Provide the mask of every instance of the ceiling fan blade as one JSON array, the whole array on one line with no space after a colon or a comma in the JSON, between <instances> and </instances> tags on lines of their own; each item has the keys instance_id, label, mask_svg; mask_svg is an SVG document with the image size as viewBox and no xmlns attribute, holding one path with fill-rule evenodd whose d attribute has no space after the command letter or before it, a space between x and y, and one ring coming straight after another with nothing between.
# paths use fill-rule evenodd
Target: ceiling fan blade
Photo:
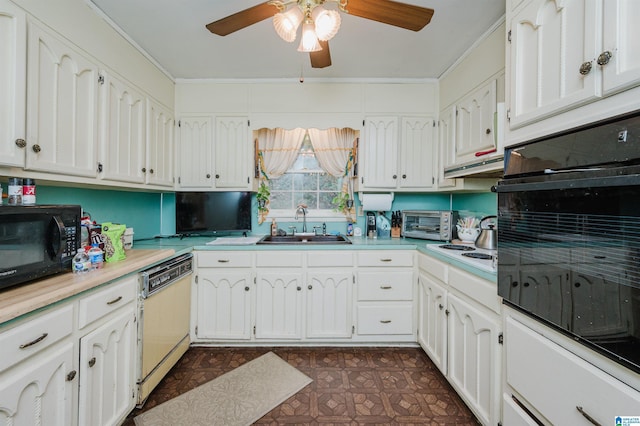
<instances>
[{"instance_id":1,"label":"ceiling fan blade","mask_svg":"<svg viewBox=\"0 0 640 426\"><path fill-rule=\"evenodd\" d=\"M312 68L324 68L329 66L332 64L331 61L330 53L328 41L324 41L320 40L319 42L322 48L323 49L315 52L310 52L310 56L311 64Z\"/></svg>"},{"instance_id":2,"label":"ceiling fan blade","mask_svg":"<svg viewBox=\"0 0 640 426\"><path fill-rule=\"evenodd\" d=\"M257 23L265 19L272 17L278 12L278 8L271 4L265 2L213 22L206 25L206 28L213 33L221 36L225 36L236 31Z\"/></svg>"},{"instance_id":3,"label":"ceiling fan blade","mask_svg":"<svg viewBox=\"0 0 640 426\"><path fill-rule=\"evenodd\" d=\"M419 31L429 23L434 13L433 9L387 0L348 0L346 7L346 11L351 15L360 17L403 28L415 31Z\"/></svg>"}]
</instances>

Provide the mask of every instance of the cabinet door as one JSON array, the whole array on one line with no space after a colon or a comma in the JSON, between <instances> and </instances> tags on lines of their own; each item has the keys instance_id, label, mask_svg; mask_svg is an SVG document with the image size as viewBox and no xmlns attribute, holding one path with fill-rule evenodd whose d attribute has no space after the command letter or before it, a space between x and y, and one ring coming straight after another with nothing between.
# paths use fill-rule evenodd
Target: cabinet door
<instances>
[{"instance_id":1,"label":"cabinet door","mask_svg":"<svg viewBox=\"0 0 640 426\"><path fill-rule=\"evenodd\" d=\"M76 373L73 368L74 362L74 343L70 341L54 349L49 349L41 356L35 357L12 369L0 375L0 425L43 425L66 426L74 424L74 417L72 409L74 399L73 395L77 390L77 382Z\"/></svg>"},{"instance_id":2,"label":"cabinet door","mask_svg":"<svg viewBox=\"0 0 640 426\"><path fill-rule=\"evenodd\" d=\"M216 122L215 155L215 184L216 188L226 188L249 189L252 160L249 149L250 143L248 132L248 117L217 117Z\"/></svg>"},{"instance_id":3,"label":"cabinet door","mask_svg":"<svg viewBox=\"0 0 640 426\"><path fill-rule=\"evenodd\" d=\"M146 183L162 186L172 187L174 183L174 124L175 120L171 111L152 99L147 99L147 136Z\"/></svg>"},{"instance_id":4,"label":"cabinet door","mask_svg":"<svg viewBox=\"0 0 640 426\"><path fill-rule=\"evenodd\" d=\"M439 128L438 159L437 165L438 188L456 187L456 179L448 179L444 178L444 169L449 166L455 164L455 132L456 128L455 111L455 106L445 110L440 113Z\"/></svg>"},{"instance_id":5,"label":"cabinet door","mask_svg":"<svg viewBox=\"0 0 640 426\"><path fill-rule=\"evenodd\" d=\"M136 373L136 338L137 334L134 308L128 308L95 330L80 339L80 374L79 425L119 425L134 407L134 390Z\"/></svg>"},{"instance_id":6,"label":"cabinet door","mask_svg":"<svg viewBox=\"0 0 640 426\"><path fill-rule=\"evenodd\" d=\"M600 72L593 62L591 71L583 75L579 72L583 63L590 62L600 54L600 36L602 29L601 16L597 9L600 2L585 0L570 0L564 1L532 0L509 21L511 45L507 47L511 63L509 111L510 127L515 128L587 102L601 94Z\"/></svg>"},{"instance_id":7,"label":"cabinet door","mask_svg":"<svg viewBox=\"0 0 640 426\"><path fill-rule=\"evenodd\" d=\"M7 0L0 0L0 90L2 94L0 98L0 165L24 167L25 161L25 146L26 76L26 20L24 11Z\"/></svg>"},{"instance_id":8,"label":"cabinet door","mask_svg":"<svg viewBox=\"0 0 640 426\"><path fill-rule=\"evenodd\" d=\"M182 188L207 189L212 188L213 184L212 173L213 173L212 152L212 139L213 123L211 117L184 117L179 120L179 138L178 155L180 164L180 168L178 176L178 185Z\"/></svg>"},{"instance_id":9,"label":"cabinet door","mask_svg":"<svg viewBox=\"0 0 640 426\"><path fill-rule=\"evenodd\" d=\"M101 101L101 129L100 133L101 161L103 168L102 178L112 180L136 183L144 183L145 152L145 101L144 96L130 85L103 70L102 74L103 78L100 89Z\"/></svg>"},{"instance_id":10,"label":"cabinet door","mask_svg":"<svg viewBox=\"0 0 640 426\"><path fill-rule=\"evenodd\" d=\"M65 42L40 28L32 21L29 27L27 85L27 146L26 169L80 176L97 177L97 127L98 71L97 66Z\"/></svg>"},{"instance_id":11,"label":"cabinet door","mask_svg":"<svg viewBox=\"0 0 640 426\"><path fill-rule=\"evenodd\" d=\"M640 14L640 2L633 0L603 0L604 17L603 52L611 52L612 56L610 62L602 67L603 73L603 92L607 94L640 84L640 26L638 26L638 18Z\"/></svg>"},{"instance_id":12,"label":"cabinet door","mask_svg":"<svg viewBox=\"0 0 640 426\"><path fill-rule=\"evenodd\" d=\"M361 157L363 165L361 183L363 188L396 188L398 180L398 117L367 117L365 121L365 138L361 144Z\"/></svg>"},{"instance_id":13,"label":"cabinet door","mask_svg":"<svg viewBox=\"0 0 640 426\"><path fill-rule=\"evenodd\" d=\"M418 282L418 342L441 372L446 375L447 369L447 322L446 318L447 294L446 290L433 279L425 274L420 272Z\"/></svg>"},{"instance_id":14,"label":"cabinet door","mask_svg":"<svg viewBox=\"0 0 640 426\"><path fill-rule=\"evenodd\" d=\"M463 99L457 104L456 113L456 132L455 139L456 143L455 152L455 162L458 164L476 159L476 152L486 151L496 147L494 135L494 118L496 110L496 79L492 81L476 90Z\"/></svg>"},{"instance_id":15,"label":"cabinet door","mask_svg":"<svg viewBox=\"0 0 640 426\"><path fill-rule=\"evenodd\" d=\"M408 188L425 189L433 187L435 182L434 161L435 152L434 133L434 120L430 118L420 117L403 117L402 121L400 155L401 161L399 186L402 188Z\"/></svg>"},{"instance_id":16,"label":"cabinet door","mask_svg":"<svg viewBox=\"0 0 640 426\"><path fill-rule=\"evenodd\" d=\"M247 340L251 338L251 297L252 275L250 269L242 270L228 270L218 271L212 268L200 268L198 274L196 288L197 299L196 326L196 338L227 340Z\"/></svg>"},{"instance_id":17,"label":"cabinet door","mask_svg":"<svg viewBox=\"0 0 640 426\"><path fill-rule=\"evenodd\" d=\"M312 271L308 273L307 300L307 329L306 338L350 338L352 333L352 297L353 275L351 270L335 270L331 272Z\"/></svg>"},{"instance_id":18,"label":"cabinet door","mask_svg":"<svg viewBox=\"0 0 640 426\"><path fill-rule=\"evenodd\" d=\"M279 269L278 272L260 271L257 276L256 303L256 326L255 337L262 339L302 339L302 292L303 280L301 272L286 272Z\"/></svg>"},{"instance_id":19,"label":"cabinet door","mask_svg":"<svg viewBox=\"0 0 640 426\"><path fill-rule=\"evenodd\" d=\"M497 315L485 314L451 293L448 296L448 338L449 342L448 365L448 378L452 385L466 402L479 419L482 424L497 424L500 417L500 348L498 341L499 321Z\"/></svg>"}]
</instances>

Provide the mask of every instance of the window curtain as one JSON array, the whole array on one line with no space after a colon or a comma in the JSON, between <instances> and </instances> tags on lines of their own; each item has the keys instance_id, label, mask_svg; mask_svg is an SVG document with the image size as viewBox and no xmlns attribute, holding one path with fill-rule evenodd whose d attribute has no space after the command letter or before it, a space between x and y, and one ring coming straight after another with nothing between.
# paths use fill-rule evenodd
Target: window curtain
<instances>
[{"instance_id":1,"label":"window curtain","mask_svg":"<svg viewBox=\"0 0 640 426\"><path fill-rule=\"evenodd\" d=\"M257 131L258 149L258 157L260 173L260 187L258 191L258 224L263 223L269 211L269 196L268 183L269 179L281 176L290 168L297 158L303 141L306 130L299 128L288 130L280 128L270 129L263 128ZM261 197L264 201L264 205L261 205Z\"/></svg>"},{"instance_id":2,"label":"window curtain","mask_svg":"<svg viewBox=\"0 0 640 426\"><path fill-rule=\"evenodd\" d=\"M353 192L351 179L349 179L349 175L353 166L355 155L355 142L357 135L355 130L348 128L331 128L326 130L312 129L308 129L309 137L315 153L316 158L322 168L334 177L344 177L340 195L333 200L338 210L343 212L348 220L355 221L355 212L353 202Z\"/></svg>"}]
</instances>

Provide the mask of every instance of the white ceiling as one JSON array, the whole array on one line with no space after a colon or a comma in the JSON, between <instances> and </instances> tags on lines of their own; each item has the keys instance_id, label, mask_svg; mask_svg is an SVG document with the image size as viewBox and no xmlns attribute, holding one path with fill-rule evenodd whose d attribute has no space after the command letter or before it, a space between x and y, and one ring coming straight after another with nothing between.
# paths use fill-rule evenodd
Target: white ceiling
<instances>
[{"instance_id":1,"label":"white ceiling","mask_svg":"<svg viewBox=\"0 0 640 426\"><path fill-rule=\"evenodd\" d=\"M297 41L290 44L280 39L274 31L272 21L268 19L223 37L211 33L205 28L206 24L258 4L262 0L87 0L95 5L174 78L247 79L280 79L305 77L323 79L410 79L437 78L504 15L505 0L410 0L402 2L435 9L435 13L430 23L419 33L365 19L342 14L342 24L339 32L330 42L332 66L322 69L311 69L308 54L297 52Z\"/></svg>"}]
</instances>

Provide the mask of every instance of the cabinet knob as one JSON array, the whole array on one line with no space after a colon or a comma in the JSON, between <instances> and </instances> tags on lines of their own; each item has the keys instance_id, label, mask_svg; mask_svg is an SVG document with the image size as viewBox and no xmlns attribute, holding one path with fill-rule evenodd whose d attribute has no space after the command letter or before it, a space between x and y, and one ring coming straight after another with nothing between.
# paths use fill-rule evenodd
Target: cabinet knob
<instances>
[{"instance_id":1,"label":"cabinet knob","mask_svg":"<svg viewBox=\"0 0 640 426\"><path fill-rule=\"evenodd\" d=\"M612 57L612 53L609 51L605 51L598 56L597 60L597 64L602 66L608 64L610 61Z\"/></svg>"},{"instance_id":2,"label":"cabinet knob","mask_svg":"<svg viewBox=\"0 0 640 426\"><path fill-rule=\"evenodd\" d=\"M72 381L75 377L77 373L76 370L72 370L72 371L68 373L66 377L66 381Z\"/></svg>"},{"instance_id":3,"label":"cabinet knob","mask_svg":"<svg viewBox=\"0 0 640 426\"><path fill-rule=\"evenodd\" d=\"M392 177L393 179L397 179L397 175L394 174Z\"/></svg>"},{"instance_id":4,"label":"cabinet knob","mask_svg":"<svg viewBox=\"0 0 640 426\"><path fill-rule=\"evenodd\" d=\"M247 286L243 289L246 291L249 291L250 290L249 286Z\"/></svg>"},{"instance_id":5,"label":"cabinet knob","mask_svg":"<svg viewBox=\"0 0 640 426\"><path fill-rule=\"evenodd\" d=\"M41 152L41 148L40 145L36 144L32 146L32 150L34 153L38 153Z\"/></svg>"},{"instance_id":6,"label":"cabinet knob","mask_svg":"<svg viewBox=\"0 0 640 426\"><path fill-rule=\"evenodd\" d=\"M407 175L405 174L403 174L402 177L404 179L406 179Z\"/></svg>"},{"instance_id":7,"label":"cabinet knob","mask_svg":"<svg viewBox=\"0 0 640 426\"><path fill-rule=\"evenodd\" d=\"M144 168L141 169L143 173L146 173L146 168L142 167Z\"/></svg>"},{"instance_id":8,"label":"cabinet knob","mask_svg":"<svg viewBox=\"0 0 640 426\"><path fill-rule=\"evenodd\" d=\"M301 291L301 286L298 286L297 289L297 291Z\"/></svg>"},{"instance_id":9,"label":"cabinet knob","mask_svg":"<svg viewBox=\"0 0 640 426\"><path fill-rule=\"evenodd\" d=\"M485 132L487 135L491 133L491 129L489 128L488 127L485 131Z\"/></svg>"},{"instance_id":10,"label":"cabinet knob","mask_svg":"<svg viewBox=\"0 0 640 426\"><path fill-rule=\"evenodd\" d=\"M218 175L217 173L215 176L216 179L219 179L220 177L219 173Z\"/></svg>"},{"instance_id":11,"label":"cabinet knob","mask_svg":"<svg viewBox=\"0 0 640 426\"><path fill-rule=\"evenodd\" d=\"M312 285L308 285L308 289L311 290L312 290L313 286L312 288Z\"/></svg>"},{"instance_id":12,"label":"cabinet knob","mask_svg":"<svg viewBox=\"0 0 640 426\"><path fill-rule=\"evenodd\" d=\"M579 71L581 75L585 75L589 74L592 68L592 64L591 61L589 61L581 64Z\"/></svg>"},{"instance_id":13,"label":"cabinet knob","mask_svg":"<svg viewBox=\"0 0 640 426\"><path fill-rule=\"evenodd\" d=\"M444 308L445 307L441 304L438 305L438 306L440 310L443 310Z\"/></svg>"},{"instance_id":14,"label":"cabinet knob","mask_svg":"<svg viewBox=\"0 0 640 426\"><path fill-rule=\"evenodd\" d=\"M154 172L154 170L152 169L150 169L150 173L153 174Z\"/></svg>"},{"instance_id":15,"label":"cabinet knob","mask_svg":"<svg viewBox=\"0 0 640 426\"><path fill-rule=\"evenodd\" d=\"M208 179L212 177L211 176L210 174L206 174L206 178Z\"/></svg>"},{"instance_id":16,"label":"cabinet knob","mask_svg":"<svg viewBox=\"0 0 640 426\"><path fill-rule=\"evenodd\" d=\"M26 147L26 141L23 139L16 139L15 142L16 146L20 147L18 148L22 148Z\"/></svg>"},{"instance_id":17,"label":"cabinet knob","mask_svg":"<svg viewBox=\"0 0 640 426\"><path fill-rule=\"evenodd\" d=\"M94 366L96 362L96 358L94 357L90 359L88 363L89 367L93 367Z\"/></svg>"}]
</instances>

